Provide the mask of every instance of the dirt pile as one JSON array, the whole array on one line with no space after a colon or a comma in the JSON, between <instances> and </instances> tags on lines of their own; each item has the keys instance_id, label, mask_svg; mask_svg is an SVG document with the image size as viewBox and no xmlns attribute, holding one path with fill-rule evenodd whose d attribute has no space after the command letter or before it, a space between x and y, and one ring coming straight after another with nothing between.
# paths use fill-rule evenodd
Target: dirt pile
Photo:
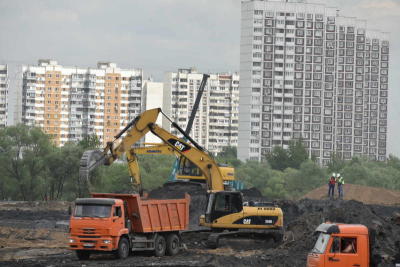
<instances>
[{"instance_id":1,"label":"dirt pile","mask_svg":"<svg viewBox=\"0 0 400 267\"><path fill-rule=\"evenodd\" d=\"M363 224L367 226L374 237L373 252L374 266L392 266L396 262L400 262L400 226L394 222L397 220L396 213L400 211L400 207L395 207L372 205L366 205L360 202L354 201L339 201L321 200L319 201L307 199L303 199L298 202L284 201L278 204L282 207L285 216L286 232L286 241L277 249L272 250L267 254L271 255L271 262L288 257L284 262L289 265L292 264L296 266L305 265L307 253L311 250L317 237L312 233L319 224L326 221L357 224Z\"/></svg>"},{"instance_id":2,"label":"dirt pile","mask_svg":"<svg viewBox=\"0 0 400 267\"><path fill-rule=\"evenodd\" d=\"M348 184L344 184L344 200L354 200L362 202L366 204L391 205L400 205L400 191L388 190L388 189L372 187L360 185ZM306 194L303 198L316 199L326 199L328 192L328 186L322 186L315 189ZM335 198L337 195L337 188L335 188Z\"/></svg>"}]
</instances>

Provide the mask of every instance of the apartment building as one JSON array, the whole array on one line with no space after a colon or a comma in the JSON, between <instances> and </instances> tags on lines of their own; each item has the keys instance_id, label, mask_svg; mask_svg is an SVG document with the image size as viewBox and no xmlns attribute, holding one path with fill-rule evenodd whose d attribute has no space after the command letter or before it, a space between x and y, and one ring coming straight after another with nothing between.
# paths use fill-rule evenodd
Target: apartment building
<instances>
[{"instance_id":1,"label":"apartment building","mask_svg":"<svg viewBox=\"0 0 400 267\"><path fill-rule=\"evenodd\" d=\"M163 106L163 83L161 82L154 82L153 80L149 79L150 80L145 80L143 84L143 96L144 110L146 110L156 108L162 108ZM144 141L147 143L160 143L161 141L159 138L150 132L144 137ZM162 124L162 117L161 115L157 118L156 123L161 126Z\"/></svg>"},{"instance_id":2,"label":"apartment building","mask_svg":"<svg viewBox=\"0 0 400 267\"><path fill-rule=\"evenodd\" d=\"M115 63L105 62L99 62L96 68L65 67L52 60L39 60L38 65L23 66L22 109L22 122L27 125L37 126L53 137L55 143L61 146L70 141L78 141L88 135L96 135L103 144L114 139L115 135L130 121L136 117L142 110L142 69L120 69Z\"/></svg>"},{"instance_id":3,"label":"apartment building","mask_svg":"<svg viewBox=\"0 0 400 267\"><path fill-rule=\"evenodd\" d=\"M219 153L226 146L237 146L238 115L239 95L238 87L239 85L239 74L210 74L208 81L201 99L200 105L195 118L192 130L190 134L196 141L212 153ZM185 129L200 86L203 75L193 68L188 69L180 69L176 72L170 72L166 73L164 83L164 94L163 109L181 128ZM170 130L170 122L164 118L162 125ZM171 132L175 134L180 135L177 130L172 128Z\"/></svg>"},{"instance_id":4,"label":"apartment building","mask_svg":"<svg viewBox=\"0 0 400 267\"><path fill-rule=\"evenodd\" d=\"M8 66L6 65L0 65L0 128L4 127L7 125L8 113L8 95L9 81Z\"/></svg>"},{"instance_id":5,"label":"apartment building","mask_svg":"<svg viewBox=\"0 0 400 267\"><path fill-rule=\"evenodd\" d=\"M305 3L304 1L266 0L264 1L242 1L240 90L239 138L238 155L240 159L262 160L267 153L275 146L287 147L291 139L302 140L310 155L314 157L322 164L328 164L333 152L346 159L363 155L382 161L386 159L389 43L387 33L369 30L365 21L354 18L340 16L337 9L318 4Z\"/></svg>"}]
</instances>

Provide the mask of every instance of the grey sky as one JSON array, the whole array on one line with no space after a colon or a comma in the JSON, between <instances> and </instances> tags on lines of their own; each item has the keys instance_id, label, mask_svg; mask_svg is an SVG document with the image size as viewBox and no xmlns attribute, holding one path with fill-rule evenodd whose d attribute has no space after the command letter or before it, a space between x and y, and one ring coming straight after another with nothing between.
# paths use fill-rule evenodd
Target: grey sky
<instances>
[{"instance_id":1,"label":"grey sky","mask_svg":"<svg viewBox=\"0 0 400 267\"><path fill-rule=\"evenodd\" d=\"M53 58L63 65L70 66L75 65L83 67L96 65L97 61L105 60L115 62L122 67L143 67L146 76L152 75L161 81L164 71L175 70L179 67L195 66L202 71L239 71L240 35L240 0L118 0L69 0L47 1L0 0L0 63L6 63L18 66L22 64L35 64L39 58ZM400 55L400 0L309 0L308 2L325 3L329 6L339 7L341 16L353 16L367 20L368 28L391 32L389 115L389 152L400 156L400 138L396 137L400 129L397 120L400 114Z\"/></svg>"}]
</instances>

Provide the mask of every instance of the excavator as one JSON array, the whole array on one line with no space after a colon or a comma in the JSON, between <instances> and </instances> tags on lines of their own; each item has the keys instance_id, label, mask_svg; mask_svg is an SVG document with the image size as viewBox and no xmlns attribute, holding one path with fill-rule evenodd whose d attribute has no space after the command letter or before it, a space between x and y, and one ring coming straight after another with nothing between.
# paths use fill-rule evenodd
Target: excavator
<instances>
[{"instance_id":1,"label":"excavator","mask_svg":"<svg viewBox=\"0 0 400 267\"><path fill-rule=\"evenodd\" d=\"M218 240L223 236L248 234L259 236L271 236L277 243L283 238L283 214L280 208L272 205L268 206L259 205L249 206L244 206L241 192L237 191L225 191L221 169L213 158L194 140L182 129L165 114L159 109L152 109L144 112L137 117L131 122L119 133L115 136L115 140L107 143L103 151L86 151L82 157L80 164L80 175L88 179L90 171L98 166L105 165L109 165L125 153L128 161L129 162L135 159L130 151L132 151L132 146L141 138L150 131L159 138L174 151L197 167L205 177L208 191L207 195L207 205L205 214L200 216L200 225L210 228L213 232L209 236L207 243L208 247L213 248L218 247ZM177 137L156 124L155 121L160 113L166 117L171 123L189 142ZM140 176L133 167L129 169L137 184L140 184ZM131 166L138 166L134 164Z\"/></svg>"},{"instance_id":2,"label":"excavator","mask_svg":"<svg viewBox=\"0 0 400 267\"><path fill-rule=\"evenodd\" d=\"M170 155L177 156L178 160L177 170L175 175L176 181L188 181L198 183L205 183L206 177L201 173L197 167L184 157L180 157L177 153L166 144L160 143L144 143L144 146L140 147L135 147L133 152L137 155ZM235 178L235 169L227 165L218 163L218 165L221 170L223 177L223 181L225 189L236 188L242 186Z\"/></svg>"}]
</instances>

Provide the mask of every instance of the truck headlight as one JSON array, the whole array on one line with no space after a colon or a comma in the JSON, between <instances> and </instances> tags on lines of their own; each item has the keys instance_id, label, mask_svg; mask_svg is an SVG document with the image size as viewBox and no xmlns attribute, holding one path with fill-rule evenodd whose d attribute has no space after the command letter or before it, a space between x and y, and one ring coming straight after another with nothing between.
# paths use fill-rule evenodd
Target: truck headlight
<instances>
[{"instance_id":1,"label":"truck headlight","mask_svg":"<svg viewBox=\"0 0 400 267\"><path fill-rule=\"evenodd\" d=\"M76 241L73 239L69 239L69 243L74 243Z\"/></svg>"},{"instance_id":2,"label":"truck headlight","mask_svg":"<svg viewBox=\"0 0 400 267\"><path fill-rule=\"evenodd\" d=\"M111 244L111 241L109 240L103 240L103 243L106 244Z\"/></svg>"}]
</instances>

